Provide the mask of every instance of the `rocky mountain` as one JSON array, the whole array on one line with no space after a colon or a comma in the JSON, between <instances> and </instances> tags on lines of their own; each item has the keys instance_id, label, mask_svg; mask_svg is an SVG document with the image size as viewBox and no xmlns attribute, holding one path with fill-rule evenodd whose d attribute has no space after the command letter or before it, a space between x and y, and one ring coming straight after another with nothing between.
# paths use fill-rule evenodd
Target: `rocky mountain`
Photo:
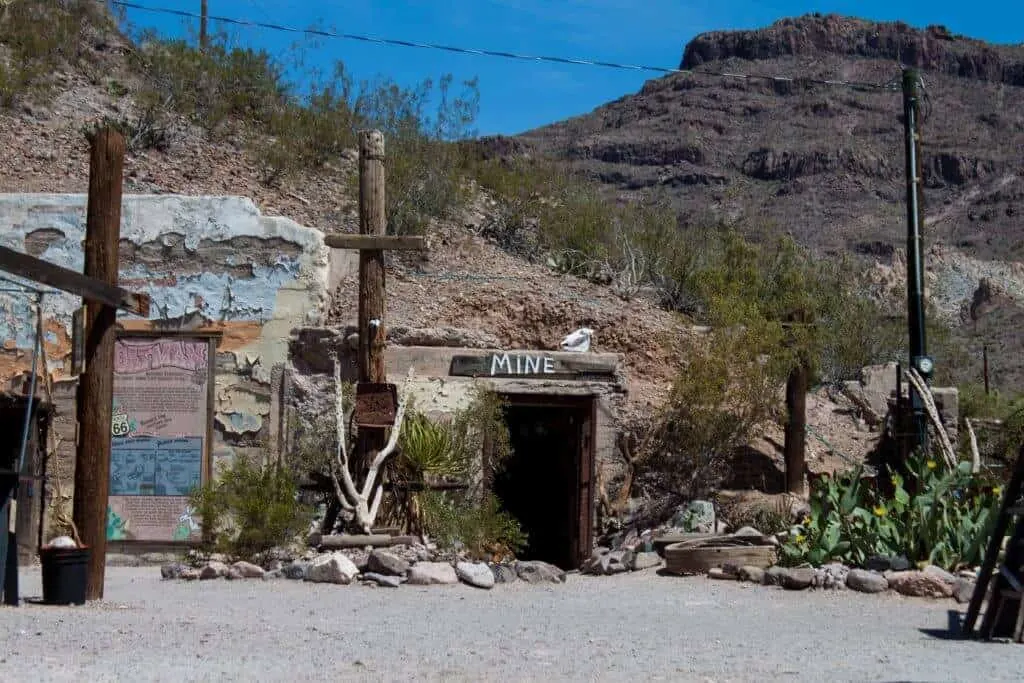
<instances>
[{"instance_id":1,"label":"rocky mountain","mask_svg":"<svg viewBox=\"0 0 1024 683\"><path fill-rule=\"evenodd\" d=\"M1024 387L1024 364L1019 360L1024 316L1024 220L1024 46L996 46L960 36L936 26L920 30L901 23L877 23L836 16L810 15L781 21L761 30L705 33L696 37L685 48L680 68L693 71L651 80L637 93L609 103L588 114L530 131L511 141L491 141L498 149L530 151L559 158L620 194L659 193L671 198L687 222L732 222L756 240L787 232L821 254L850 254L887 273L897 286L905 273L906 226L903 113L899 83L901 64L921 68L926 99L921 126L930 297L970 348L971 359L963 369L964 379L980 379L980 345L987 342L998 371L997 385ZM983 279L1002 293L983 309L970 306ZM806 79L890 85L886 88L820 84ZM792 81L739 78L722 73L791 77Z\"/></svg>"}]
</instances>

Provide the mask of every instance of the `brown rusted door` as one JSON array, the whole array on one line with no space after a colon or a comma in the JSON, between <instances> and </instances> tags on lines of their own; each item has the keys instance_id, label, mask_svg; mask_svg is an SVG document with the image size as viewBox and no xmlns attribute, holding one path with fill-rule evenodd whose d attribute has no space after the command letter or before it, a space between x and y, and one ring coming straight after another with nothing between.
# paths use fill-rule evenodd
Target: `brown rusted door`
<instances>
[{"instance_id":1,"label":"brown rusted door","mask_svg":"<svg viewBox=\"0 0 1024 683\"><path fill-rule=\"evenodd\" d=\"M596 400L590 399L581 407L580 434L580 446L576 469L578 483L576 497L577 520L574 525L573 544L573 552L578 564L586 562L591 555L593 542L593 515L594 495L593 482L595 457L594 450L596 419Z\"/></svg>"}]
</instances>

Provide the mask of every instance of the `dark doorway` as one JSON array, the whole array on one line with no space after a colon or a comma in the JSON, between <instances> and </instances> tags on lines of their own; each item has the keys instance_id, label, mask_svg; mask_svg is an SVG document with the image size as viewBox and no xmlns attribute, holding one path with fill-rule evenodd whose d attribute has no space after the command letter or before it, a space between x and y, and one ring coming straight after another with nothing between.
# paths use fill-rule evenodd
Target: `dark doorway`
<instances>
[{"instance_id":1,"label":"dark doorway","mask_svg":"<svg viewBox=\"0 0 1024 683\"><path fill-rule=\"evenodd\" d=\"M494 477L494 490L506 510L518 519L528 536L527 546L520 552L520 559L545 561L565 569L577 569L591 554L593 495L592 481L594 429L594 400L590 397L554 398L550 397L507 396L506 418L510 433L512 454L503 470Z\"/></svg>"}]
</instances>

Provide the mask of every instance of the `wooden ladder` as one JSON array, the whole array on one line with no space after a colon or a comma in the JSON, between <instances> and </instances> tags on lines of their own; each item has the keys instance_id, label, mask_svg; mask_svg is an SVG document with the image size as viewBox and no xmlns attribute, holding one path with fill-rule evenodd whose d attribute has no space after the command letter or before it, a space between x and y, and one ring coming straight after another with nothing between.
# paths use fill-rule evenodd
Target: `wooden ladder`
<instances>
[{"instance_id":1,"label":"wooden ladder","mask_svg":"<svg viewBox=\"0 0 1024 683\"><path fill-rule=\"evenodd\" d=\"M1024 486L1024 446L1020 450L995 523L972 597L961 630L963 637L971 637L983 603L987 600L987 608L978 633L983 639L992 639L1000 629L1007 609L1016 609L1017 613L1013 634L1014 641L1021 642L1024 635L1024 553L1024 506L1020 501ZM999 557L1011 521L1015 522L1014 530L1007 548L1006 556L1001 563Z\"/></svg>"}]
</instances>

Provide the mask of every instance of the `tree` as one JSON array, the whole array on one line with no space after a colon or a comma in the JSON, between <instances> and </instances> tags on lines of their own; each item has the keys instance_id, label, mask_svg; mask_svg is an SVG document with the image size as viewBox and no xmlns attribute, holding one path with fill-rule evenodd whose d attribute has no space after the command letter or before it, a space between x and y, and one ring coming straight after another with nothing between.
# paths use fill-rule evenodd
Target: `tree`
<instances>
[{"instance_id":1,"label":"tree","mask_svg":"<svg viewBox=\"0 0 1024 683\"><path fill-rule=\"evenodd\" d=\"M695 286L707 306L709 322L717 326L755 326L760 333L749 341L768 358L767 371L780 381L785 378L787 411L785 437L786 485L789 492L802 494L805 457L806 394L811 386L821 381L845 379L852 370L873 362L885 353L899 347L897 330L874 303L857 290L857 280L848 262L835 263L816 258L787 236L770 245L753 245L732 230L719 233L718 255L695 275Z\"/></svg>"}]
</instances>

